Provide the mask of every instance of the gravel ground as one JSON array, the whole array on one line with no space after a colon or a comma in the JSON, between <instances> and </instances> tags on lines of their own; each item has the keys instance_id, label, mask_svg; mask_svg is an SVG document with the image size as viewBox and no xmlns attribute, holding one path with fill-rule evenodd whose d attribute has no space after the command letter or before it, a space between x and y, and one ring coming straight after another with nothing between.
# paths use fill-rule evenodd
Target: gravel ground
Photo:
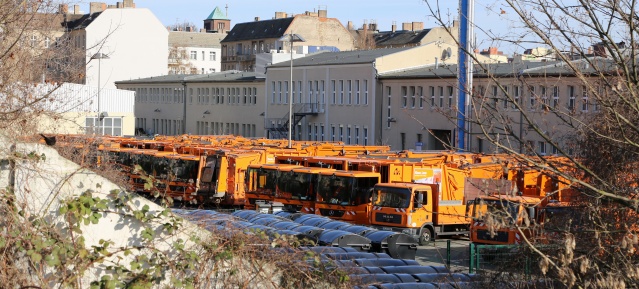
<instances>
[{"instance_id":1,"label":"gravel ground","mask_svg":"<svg viewBox=\"0 0 639 289\"><path fill-rule=\"evenodd\" d=\"M469 265L469 246L470 242L468 238L458 237L444 237L435 241L431 241L428 245L418 247L416 258L416 261L423 265L439 266L446 265L447 261L447 242L450 241L451 253L450 262L451 272L468 273Z\"/></svg>"}]
</instances>

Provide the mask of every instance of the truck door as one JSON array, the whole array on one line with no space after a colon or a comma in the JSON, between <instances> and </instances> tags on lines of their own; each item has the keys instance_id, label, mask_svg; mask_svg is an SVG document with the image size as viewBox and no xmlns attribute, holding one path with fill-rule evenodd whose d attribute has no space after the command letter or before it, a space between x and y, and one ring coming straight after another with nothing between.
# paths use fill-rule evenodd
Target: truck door
<instances>
[{"instance_id":1,"label":"truck door","mask_svg":"<svg viewBox=\"0 0 639 289\"><path fill-rule=\"evenodd\" d=\"M213 156L207 156L204 165L201 169L200 174L200 184L198 192L198 195L201 195L205 197L212 197L216 192L217 184L219 173L219 157L215 155Z\"/></svg>"}]
</instances>

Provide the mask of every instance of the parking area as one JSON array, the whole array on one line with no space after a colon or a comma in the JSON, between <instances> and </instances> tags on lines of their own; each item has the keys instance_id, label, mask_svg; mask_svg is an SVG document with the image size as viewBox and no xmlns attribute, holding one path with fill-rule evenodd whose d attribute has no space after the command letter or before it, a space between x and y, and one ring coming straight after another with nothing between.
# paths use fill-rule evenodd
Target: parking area
<instances>
[{"instance_id":1,"label":"parking area","mask_svg":"<svg viewBox=\"0 0 639 289\"><path fill-rule=\"evenodd\" d=\"M469 246L470 242L468 238L460 237L443 237L424 246L419 246L417 252L416 259L421 265L441 266L447 264L447 260L448 252L447 243L450 242L450 270L453 272L468 273L469 267Z\"/></svg>"}]
</instances>

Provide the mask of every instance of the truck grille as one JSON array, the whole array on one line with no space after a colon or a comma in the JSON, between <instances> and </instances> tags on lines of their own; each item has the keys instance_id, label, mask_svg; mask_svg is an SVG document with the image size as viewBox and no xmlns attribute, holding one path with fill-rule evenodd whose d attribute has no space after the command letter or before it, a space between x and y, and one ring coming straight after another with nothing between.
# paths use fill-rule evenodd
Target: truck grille
<instances>
[{"instance_id":1,"label":"truck grille","mask_svg":"<svg viewBox=\"0 0 639 289\"><path fill-rule=\"evenodd\" d=\"M499 231L495 234L494 238L491 238L490 232L487 230L477 230L477 239L482 240L496 241L506 243L508 242L508 232Z\"/></svg>"},{"instance_id":2,"label":"truck grille","mask_svg":"<svg viewBox=\"0 0 639 289\"><path fill-rule=\"evenodd\" d=\"M322 209L321 209L320 208L320 213L322 216L335 217L342 217L345 213L345 211L343 210Z\"/></svg>"},{"instance_id":3,"label":"truck grille","mask_svg":"<svg viewBox=\"0 0 639 289\"><path fill-rule=\"evenodd\" d=\"M377 222L390 223L397 224L401 224L402 220L402 215L398 214L375 213L375 221Z\"/></svg>"}]
</instances>

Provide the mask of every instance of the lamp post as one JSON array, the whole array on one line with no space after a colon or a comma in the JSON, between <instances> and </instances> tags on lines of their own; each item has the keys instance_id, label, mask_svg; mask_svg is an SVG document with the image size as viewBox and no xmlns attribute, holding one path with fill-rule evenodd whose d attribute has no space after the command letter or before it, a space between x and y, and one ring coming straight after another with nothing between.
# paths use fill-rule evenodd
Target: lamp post
<instances>
[{"instance_id":1,"label":"lamp post","mask_svg":"<svg viewBox=\"0 0 639 289\"><path fill-rule=\"evenodd\" d=\"M109 59L109 55L99 52L98 52L92 56L91 59L97 59L98 61L98 83L97 88L98 86L97 99L97 109L98 113L97 117L98 123L98 130L99 134L103 134L102 130L101 119L100 97L101 83L100 84L101 64L101 59Z\"/></svg>"},{"instance_id":2,"label":"lamp post","mask_svg":"<svg viewBox=\"0 0 639 289\"><path fill-rule=\"evenodd\" d=\"M289 41L290 45L290 72L289 95L289 103L288 124L288 148L292 148L292 116L293 88L292 89L293 83L293 42L306 42L300 35L291 33L290 34L286 34L279 39L279 41Z\"/></svg>"}]
</instances>

